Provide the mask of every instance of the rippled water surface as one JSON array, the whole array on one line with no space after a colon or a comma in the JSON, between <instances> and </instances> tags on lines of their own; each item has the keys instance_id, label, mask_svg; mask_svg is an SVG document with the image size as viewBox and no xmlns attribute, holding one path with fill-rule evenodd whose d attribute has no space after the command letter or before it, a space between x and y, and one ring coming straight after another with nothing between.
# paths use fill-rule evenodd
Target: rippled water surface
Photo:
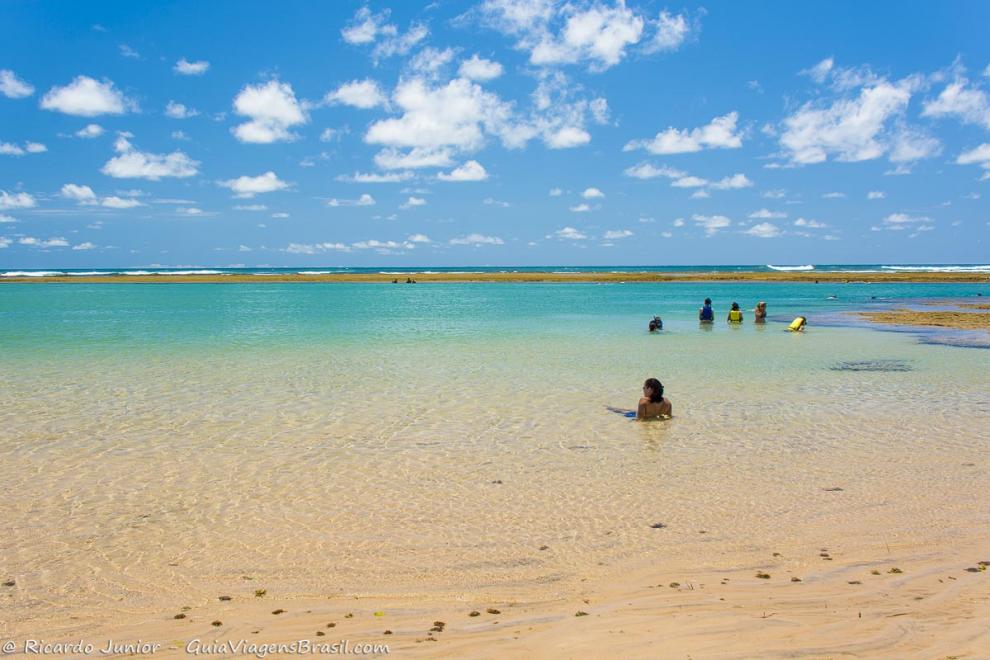
<instances>
[{"instance_id":1,"label":"rippled water surface","mask_svg":"<svg viewBox=\"0 0 990 660\"><path fill-rule=\"evenodd\" d=\"M8 633L64 624L68 617L135 616L214 595L249 576L285 596L331 593L446 594L481 591L551 598L572 591L580 579L608 576L634 560L711 566L739 564L758 549L830 543L912 543L974 532L973 498L990 486L984 457L990 443L990 351L920 344L912 335L815 325L815 315L900 298L990 295L988 285L681 284L524 284L0 285L0 458L4 467L0 577L16 576L19 592L0 604ZM605 410L605 405L634 407L644 378L662 379L676 416L666 423L637 423ZM722 320L732 299L749 311L758 298L768 301L773 323L729 328ZM718 324L702 330L692 316L705 294L715 298ZM806 334L787 334L784 322L800 312L812 319ZM664 316L665 333L649 336L645 324L655 312ZM843 368L848 364L898 365L897 369Z\"/></svg>"}]
</instances>

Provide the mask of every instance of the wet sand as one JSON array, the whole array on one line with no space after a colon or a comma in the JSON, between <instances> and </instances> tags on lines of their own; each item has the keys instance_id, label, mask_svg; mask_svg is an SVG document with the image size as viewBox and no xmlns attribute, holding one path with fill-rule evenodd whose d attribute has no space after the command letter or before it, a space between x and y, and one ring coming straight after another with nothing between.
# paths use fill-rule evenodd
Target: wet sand
<instances>
[{"instance_id":1,"label":"wet sand","mask_svg":"<svg viewBox=\"0 0 990 660\"><path fill-rule=\"evenodd\" d=\"M406 277L413 277L418 283L433 282L676 282L710 281L715 282L743 282L747 281L844 283L861 282L912 282L916 283L959 282L990 283L990 275L983 273L882 272L872 273L828 272L698 272L676 273L636 272L602 272L569 273L537 272L429 273L390 274L360 273L296 274L160 275L62 276L1 278L0 283L200 283L287 282L353 282L390 283L396 278L403 284Z\"/></svg>"},{"instance_id":2,"label":"wet sand","mask_svg":"<svg viewBox=\"0 0 990 660\"><path fill-rule=\"evenodd\" d=\"M306 640L312 644L387 644L394 656L498 658L504 657L635 658L676 657L732 658L855 657L983 658L990 645L990 631L985 624L990 616L990 548L985 542L965 548L961 556L947 561L935 548L909 550L876 544L873 553L851 555L810 546L798 557L771 554L747 567L730 570L673 571L662 567L627 574L623 580L605 584L590 584L572 597L551 602L501 601L478 593L452 599L369 597L322 595L288 601L268 592L257 596L252 584L147 620L87 632L87 640L155 640L164 645L159 655L182 656L190 644L245 640L247 644L278 644ZM72 638L68 629L60 638Z\"/></svg>"}]
</instances>

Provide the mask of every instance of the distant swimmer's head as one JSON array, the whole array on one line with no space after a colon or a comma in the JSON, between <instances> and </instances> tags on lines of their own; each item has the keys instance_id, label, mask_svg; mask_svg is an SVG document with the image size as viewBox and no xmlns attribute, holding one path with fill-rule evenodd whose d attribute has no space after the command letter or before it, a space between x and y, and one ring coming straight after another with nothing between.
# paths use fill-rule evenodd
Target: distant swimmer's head
<instances>
[{"instance_id":1,"label":"distant swimmer's head","mask_svg":"<svg viewBox=\"0 0 990 660\"><path fill-rule=\"evenodd\" d=\"M644 395L648 397L652 403L660 403L663 399L664 387L657 378L648 378L644 383L643 389Z\"/></svg>"},{"instance_id":2,"label":"distant swimmer's head","mask_svg":"<svg viewBox=\"0 0 990 660\"><path fill-rule=\"evenodd\" d=\"M765 309L766 307L766 302L762 301L761 301L757 303L757 308L761 309Z\"/></svg>"},{"instance_id":3,"label":"distant swimmer's head","mask_svg":"<svg viewBox=\"0 0 990 660\"><path fill-rule=\"evenodd\" d=\"M710 298L706 298L703 303L707 306L709 306L713 303L712 302Z\"/></svg>"},{"instance_id":4,"label":"distant swimmer's head","mask_svg":"<svg viewBox=\"0 0 990 660\"><path fill-rule=\"evenodd\" d=\"M733 302L731 305L731 309L734 310L739 310L739 305L737 302Z\"/></svg>"}]
</instances>

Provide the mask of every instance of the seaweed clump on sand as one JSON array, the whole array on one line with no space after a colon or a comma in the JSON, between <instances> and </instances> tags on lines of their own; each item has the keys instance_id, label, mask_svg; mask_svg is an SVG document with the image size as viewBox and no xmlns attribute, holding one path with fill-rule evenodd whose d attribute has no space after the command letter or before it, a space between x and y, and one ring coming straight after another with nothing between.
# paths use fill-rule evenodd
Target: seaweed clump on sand
<instances>
[{"instance_id":1,"label":"seaweed clump on sand","mask_svg":"<svg viewBox=\"0 0 990 660\"><path fill-rule=\"evenodd\" d=\"M847 361L839 362L829 368L833 371L872 372L888 373L913 371L911 366L906 360L890 359L877 359L875 360Z\"/></svg>"}]
</instances>

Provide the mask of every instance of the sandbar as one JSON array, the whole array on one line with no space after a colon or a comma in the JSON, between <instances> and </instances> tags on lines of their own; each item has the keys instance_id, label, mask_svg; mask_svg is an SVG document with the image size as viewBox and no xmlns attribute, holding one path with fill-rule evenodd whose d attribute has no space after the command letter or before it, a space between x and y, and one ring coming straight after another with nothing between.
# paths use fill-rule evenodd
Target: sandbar
<instances>
[{"instance_id":1,"label":"sandbar","mask_svg":"<svg viewBox=\"0 0 990 660\"><path fill-rule=\"evenodd\" d=\"M795 271L765 272L700 271L694 272L626 272L592 271L567 273L559 272L460 272L384 274L380 273L337 273L315 274L289 273L261 274L125 275L25 277L0 278L0 282L13 283L264 283L314 282L391 283L394 278L403 284L408 276L420 283L451 282L495 282L568 283L596 282L609 283L634 282L790 282L839 283L923 282L938 283L990 283L990 274L967 272L878 272L860 273L838 272L799 272Z\"/></svg>"},{"instance_id":2,"label":"sandbar","mask_svg":"<svg viewBox=\"0 0 990 660\"><path fill-rule=\"evenodd\" d=\"M858 312L859 316L871 322L889 325L933 327L950 328L964 330L981 330L990 331L990 312L944 311L911 310L907 309L895 309L895 310L872 312ZM988 307L972 306L978 309L985 309Z\"/></svg>"}]
</instances>

